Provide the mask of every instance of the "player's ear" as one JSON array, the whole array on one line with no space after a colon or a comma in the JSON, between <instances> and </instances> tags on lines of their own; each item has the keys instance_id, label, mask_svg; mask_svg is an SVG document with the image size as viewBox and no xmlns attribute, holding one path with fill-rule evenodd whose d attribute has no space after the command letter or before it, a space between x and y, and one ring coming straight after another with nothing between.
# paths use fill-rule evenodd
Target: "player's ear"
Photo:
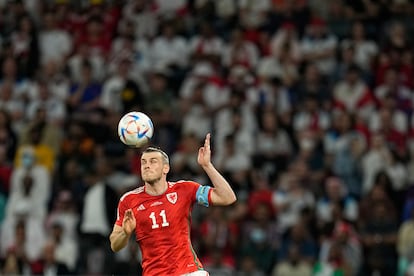
<instances>
[{"instance_id":1,"label":"player's ear","mask_svg":"<svg viewBox=\"0 0 414 276\"><path fill-rule=\"evenodd\" d=\"M169 164L164 164L163 168L163 172L164 174L168 174L168 173L170 169L170 168Z\"/></svg>"}]
</instances>

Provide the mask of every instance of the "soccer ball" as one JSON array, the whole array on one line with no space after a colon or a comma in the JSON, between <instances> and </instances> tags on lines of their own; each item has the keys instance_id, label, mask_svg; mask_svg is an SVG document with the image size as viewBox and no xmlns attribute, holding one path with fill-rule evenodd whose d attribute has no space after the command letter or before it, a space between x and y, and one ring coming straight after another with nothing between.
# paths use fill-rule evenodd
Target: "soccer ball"
<instances>
[{"instance_id":1,"label":"soccer ball","mask_svg":"<svg viewBox=\"0 0 414 276\"><path fill-rule=\"evenodd\" d=\"M124 144L129 146L138 148L146 145L153 136L154 128L153 124L150 118L145 114L141 112L132 111L124 115L120 120L118 124L118 134L120 139Z\"/></svg>"}]
</instances>

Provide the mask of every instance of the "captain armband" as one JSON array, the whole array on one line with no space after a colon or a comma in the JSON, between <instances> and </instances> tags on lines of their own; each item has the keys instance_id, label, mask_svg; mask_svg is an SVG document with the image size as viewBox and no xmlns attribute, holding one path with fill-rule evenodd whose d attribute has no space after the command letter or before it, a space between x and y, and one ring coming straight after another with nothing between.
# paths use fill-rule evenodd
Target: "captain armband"
<instances>
[{"instance_id":1,"label":"captain armband","mask_svg":"<svg viewBox=\"0 0 414 276\"><path fill-rule=\"evenodd\" d=\"M206 207L210 206L209 205L209 196L211 188L210 186L199 186L199 187L196 193L196 197L197 203Z\"/></svg>"}]
</instances>

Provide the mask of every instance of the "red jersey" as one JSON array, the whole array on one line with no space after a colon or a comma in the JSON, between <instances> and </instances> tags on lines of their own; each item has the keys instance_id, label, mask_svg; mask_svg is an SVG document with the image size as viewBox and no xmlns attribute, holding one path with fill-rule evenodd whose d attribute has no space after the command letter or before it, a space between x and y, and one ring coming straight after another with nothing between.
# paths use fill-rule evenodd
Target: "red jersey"
<instances>
[{"instance_id":1,"label":"red jersey","mask_svg":"<svg viewBox=\"0 0 414 276\"><path fill-rule=\"evenodd\" d=\"M145 186L136 189L126 193L121 198L118 207L118 214L116 224L122 227L125 210L132 209L136 220L136 225L135 234L142 253L142 261L143 275L147 276L156 275L180 275L204 269L192 247L190 237L191 213L193 204L198 201L201 204L206 203L199 199L197 200L198 194L206 187L191 181L180 181L176 182L168 182L168 187L164 194L155 196L145 193ZM207 187L208 202L210 202L210 191Z\"/></svg>"}]
</instances>

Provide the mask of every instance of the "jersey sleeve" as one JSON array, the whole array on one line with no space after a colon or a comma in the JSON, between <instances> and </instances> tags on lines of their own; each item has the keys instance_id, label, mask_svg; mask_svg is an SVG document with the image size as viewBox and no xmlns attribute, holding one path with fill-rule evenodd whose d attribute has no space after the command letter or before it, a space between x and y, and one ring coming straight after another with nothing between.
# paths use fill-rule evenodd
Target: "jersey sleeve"
<instances>
[{"instance_id":1,"label":"jersey sleeve","mask_svg":"<svg viewBox=\"0 0 414 276\"><path fill-rule=\"evenodd\" d=\"M121 197L121 198L118 204L117 213L117 217L115 223L116 225L121 226L122 226L123 221L125 212L128 208L128 205L125 197Z\"/></svg>"},{"instance_id":2,"label":"jersey sleeve","mask_svg":"<svg viewBox=\"0 0 414 276\"><path fill-rule=\"evenodd\" d=\"M211 201L211 195L212 187L206 185L202 185L196 182L192 181L185 181L186 185L188 185L188 190L190 191L191 195L192 201L195 202L200 205L207 207L210 205Z\"/></svg>"}]
</instances>

